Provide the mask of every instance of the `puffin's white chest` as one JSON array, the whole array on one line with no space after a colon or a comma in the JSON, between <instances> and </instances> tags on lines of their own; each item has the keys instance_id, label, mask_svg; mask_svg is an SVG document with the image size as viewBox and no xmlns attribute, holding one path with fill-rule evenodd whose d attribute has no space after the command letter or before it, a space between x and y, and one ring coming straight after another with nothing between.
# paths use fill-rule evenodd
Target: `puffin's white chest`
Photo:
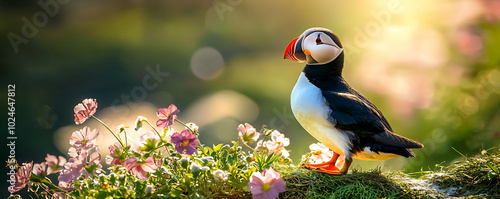
<instances>
[{"instance_id":1,"label":"puffin's white chest","mask_svg":"<svg viewBox=\"0 0 500 199\"><path fill-rule=\"evenodd\" d=\"M331 111L322 94L320 89L312 84L302 72L291 94L291 107L294 115L303 128L315 138L333 151L342 155L351 155L348 137L335 128L334 124L327 120Z\"/></svg>"}]
</instances>

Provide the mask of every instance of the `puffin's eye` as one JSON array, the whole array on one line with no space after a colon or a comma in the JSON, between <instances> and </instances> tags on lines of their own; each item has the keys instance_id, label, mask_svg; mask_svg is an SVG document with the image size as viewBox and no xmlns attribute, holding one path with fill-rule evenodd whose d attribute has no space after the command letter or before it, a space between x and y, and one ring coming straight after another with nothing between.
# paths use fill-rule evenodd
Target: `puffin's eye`
<instances>
[{"instance_id":1,"label":"puffin's eye","mask_svg":"<svg viewBox=\"0 0 500 199\"><path fill-rule=\"evenodd\" d=\"M319 33L316 39L316 43L317 45L322 44L323 44L323 43L320 37L320 35Z\"/></svg>"}]
</instances>

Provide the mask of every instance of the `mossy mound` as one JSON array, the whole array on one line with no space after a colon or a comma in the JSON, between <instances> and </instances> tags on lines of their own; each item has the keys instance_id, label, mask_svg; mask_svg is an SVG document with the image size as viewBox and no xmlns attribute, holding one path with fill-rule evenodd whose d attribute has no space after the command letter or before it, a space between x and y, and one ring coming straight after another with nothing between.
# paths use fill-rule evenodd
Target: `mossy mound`
<instances>
[{"instance_id":1,"label":"mossy mound","mask_svg":"<svg viewBox=\"0 0 500 199\"><path fill-rule=\"evenodd\" d=\"M379 168L368 171L361 171L355 170L345 175L336 176L305 169L294 165L277 167L287 185L287 190L280 194L280 198L292 199L313 198L404 198L500 198L500 149L490 153L483 150L481 154L471 157L464 156L461 160L452 163L448 166L436 166L435 171L424 171L413 173L404 173L400 171L383 171ZM230 195L219 196L222 198L251 198L251 194L247 192L241 193L233 193Z\"/></svg>"},{"instance_id":2,"label":"mossy mound","mask_svg":"<svg viewBox=\"0 0 500 199\"><path fill-rule=\"evenodd\" d=\"M287 184L287 191L280 195L281 198L414 198L420 194L417 192L413 192L402 184L392 179L390 173L382 173L380 169L376 169L365 172L360 172L355 170L350 173L345 175L337 176L321 173L301 168L293 167L283 172L283 177Z\"/></svg>"}]
</instances>

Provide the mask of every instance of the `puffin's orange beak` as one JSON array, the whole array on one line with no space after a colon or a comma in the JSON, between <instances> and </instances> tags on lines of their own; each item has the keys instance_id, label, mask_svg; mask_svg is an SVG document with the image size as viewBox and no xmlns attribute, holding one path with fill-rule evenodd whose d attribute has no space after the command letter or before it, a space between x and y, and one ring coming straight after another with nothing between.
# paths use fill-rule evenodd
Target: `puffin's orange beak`
<instances>
[{"instance_id":1,"label":"puffin's orange beak","mask_svg":"<svg viewBox=\"0 0 500 199\"><path fill-rule=\"evenodd\" d=\"M302 40L303 36L301 35L290 42L287 47L284 53L284 59L287 59L298 62L304 62L306 57L302 49Z\"/></svg>"},{"instance_id":2,"label":"puffin's orange beak","mask_svg":"<svg viewBox=\"0 0 500 199\"><path fill-rule=\"evenodd\" d=\"M295 57L294 53L296 45L296 43L299 38L300 37L297 37L289 43L284 53L284 59L288 59L290 60L299 62L299 60Z\"/></svg>"}]
</instances>

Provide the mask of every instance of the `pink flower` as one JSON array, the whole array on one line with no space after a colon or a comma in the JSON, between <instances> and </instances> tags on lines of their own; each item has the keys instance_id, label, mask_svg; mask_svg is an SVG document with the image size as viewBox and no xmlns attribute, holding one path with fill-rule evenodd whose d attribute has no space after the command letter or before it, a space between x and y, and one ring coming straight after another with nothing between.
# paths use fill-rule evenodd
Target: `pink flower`
<instances>
[{"instance_id":1,"label":"pink flower","mask_svg":"<svg viewBox=\"0 0 500 199\"><path fill-rule=\"evenodd\" d=\"M96 166L96 168L102 168L102 165L100 163L101 156L98 152L94 152L94 153L90 155L90 159L91 160L87 161L88 156L88 152L82 152L78 157L74 157L69 159L61 173L61 174L58 178L59 182L59 186L62 188L70 188L70 186L69 186L72 181L76 179L82 174L89 176L89 174L85 168L85 166Z\"/></svg>"},{"instance_id":2,"label":"pink flower","mask_svg":"<svg viewBox=\"0 0 500 199\"><path fill-rule=\"evenodd\" d=\"M48 175L60 171L67 161L64 157L61 156L57 157L53 155L47 154L47 156L45 159L46 162L48 167L47 169L47 173Z\"/></svg>"},{"instance_id":3,"label":"pink flower","mask_svg":"<svg viewBox=\"0 0 500 199\"><path fill-rule=\"evenodd\" d=\"M145 133L138 138L137 137L137 141L133 144L132 149L133 150L137 152L141 151L147 151L155 149L157 144L161 139L158 135L154 130L152 130Z\"/></svg>"},{"instance_id":4,"label":"pink flower","mask_svg":"<svg viewBox=\"0 0 500 199\"><path fill-rule=\"evenodd\" d=\"M180 133L176 132L171 136L171 140L175 145L175 147L178 153L181 154L186 150L186 154L191 155L196 151L196 147L198 147L199 143L199 141L195 134L193 134L190 130L186 129Z\"/></svg>"},{"instance_id":5,"label":"pink flower","mask_svg":"<svg viewBox=\"0 0 500 199\"><path fill-rule=\"evenodd\" d=\"M69 150L71 156L74 157L82 152L87 151L89 151L94 145L96 141L96 139L99 134L99 132L95 129L91 131L89 127L84 127L84 128L78 131L73 132L72 136L70 138L70 143L74 148L75 149L70 148L70 152Z\"/></svg>"},{"instance_id":6,"label":"pink flower","mask_svg":"<svg viewBox=\"0 0 500 199\"><path fill-rule=\"evenodd\" d=\"M266 168L262 173L254 172L250 178L250 182L248 184L250 193L251 192L254 199L274 199L278 197L279 193L286 191L286 185L285 181L281 178L279 173L275 171L271 168Z\"/></svg>"},{"instance_id":7,"label":"pink flower","mask_svg":"<svg viewBox=\"0 0 500 199\"><path fill-rule=\"evenodd\" d=\"M14 174L15 178L15 184L9 187L8 189L10 193L14 193L24 188L27 184L32 174L33 166L33 161L29 163L23 163L23 165L19 167L18 171Z\"/></svg>"},{"instance_id":8,"label":"pink flower","mask_svg":"<svg viewBox=\"0 0 500 199\"><path fill-rule=\"evenodd\" d=\"M159 119L156 123L157 127L159 127L164 128L172 125L177 118L177 115L176 115L179 111L175 105L171 104L168 108L161 108L157 110L157 115Z\"/></svg>"},{"instance_id":9,"label":"pink flower","mask_svg":"<svg viewBox=\"0 0 500 199\"><path fill-rule=\"evenodd\" d=\"M122 147L121 146L118 142L115 142L114 145L110 145L108 148L110 152L110 154L106 156L105 160L107 164L119 165L119 164L123 163L123 161L124 157L122 157L121 152Z\"/></svg>"},{"instance_id":10,"label":"pink flower","mask_svg":"<svg viewBox=\"0 0 500 199\"><path fill-rule=\"evenodd\" d=\"M97 108L98 103L97 105L96 99L89 98L82 101L83 102L78 104L74 107L75 119L76 120L74 120L77 125L83 123L95 113Z\"/></svg>"},{"instance_id":11,"label":"pink flower","mask_svg":"<svg viewBox=\"0 0 500 199\"><path fill-rule=\"evenodd\" d=\"M80 158L70 158L58 178L59 182L59 187L64 188L70 188L70 183L81 175L84 169L83 168L83 164L84 166L83 160ZM87 153L82 153L85 154Z\"/></svg>"},{"instance_id":12,"label":"pink flower","mask_svg":"<svg viewBox=\"0 0 500 199\"><path fill-rule=\"evenodd\" d=\"M485 11L486 17L486 19L490 22L495 22L500 20L500 0L487 0L485 1L485 5L486 13Z\"/></svg>"},{"instance_id":13,"label":"pink flower","mask_svg":"<svg viewBox=\"0 0 500 199\"><path fill-rule=\"evenodd\" d=\"M128 170L139 179L142 180L146 180L148 179L146 171L147 172L155 172L158 167L158 166L154 160L153 157L148 157L145 162L141 163L138 163L139 159L137 157L133 157L125 160L124 165L124 167Z\"/></svg>"},{"instance_id":14,"label":"pink flower","mask_svg":"<svg viewBox=\"0 0 500 199\"><path fill-rule=\"evenodd\" d=\"M245 142L252 142L257 141L260 135L253 126L247 123L244 124L246 125L240 124L238 127L238 134L241 139Z\"/></svg>"},{"instance_id":15,"label":"pink flower","mask_svg":"<svg viewBox=\"0 0 500 199\"><path fill-rule=\"evenodd\" d=\"M271 134L271 141L269 141L265 142L265 144L268 149L270 153L280 154L280 153L284 154L288 154L288 150L287 152L284 147L288 146L290 143L290 142L289 138L287 138L277 130L274 130Z\"/></svg>"}]
</instances>

